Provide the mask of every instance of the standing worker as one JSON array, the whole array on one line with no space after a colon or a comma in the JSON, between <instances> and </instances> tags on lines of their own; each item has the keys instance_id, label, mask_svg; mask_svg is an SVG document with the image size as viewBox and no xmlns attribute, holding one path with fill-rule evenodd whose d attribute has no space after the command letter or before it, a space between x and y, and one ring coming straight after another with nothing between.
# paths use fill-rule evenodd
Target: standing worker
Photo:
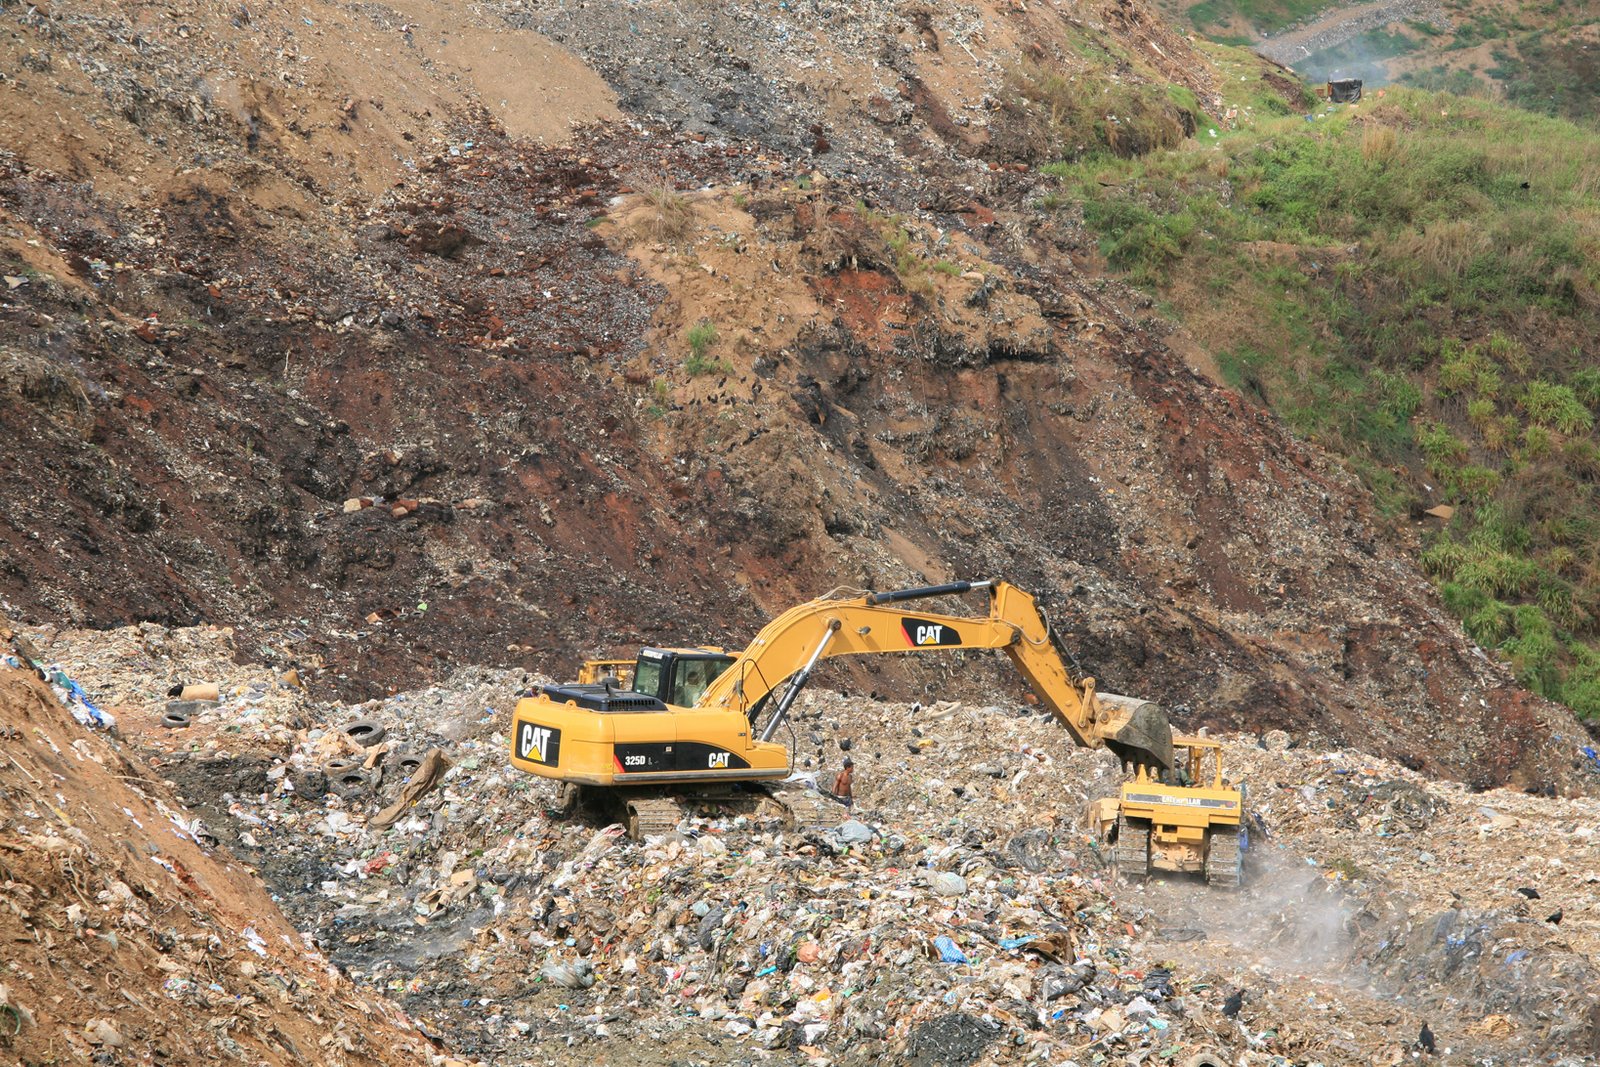
<instances>
[{"instance_id":1,"label":"standing worker","mask_svg":"<svg viewBox=\"0 0 1600 1067\"><path fill-rule=\"evenodd\" d=\"M836 799L840 800L848 810L853 807L852 789L853 769L853 762L851 758L846 756L843 761L842 769L837 775L833 783L832 792Z\"/></svg>"}]
</instances>

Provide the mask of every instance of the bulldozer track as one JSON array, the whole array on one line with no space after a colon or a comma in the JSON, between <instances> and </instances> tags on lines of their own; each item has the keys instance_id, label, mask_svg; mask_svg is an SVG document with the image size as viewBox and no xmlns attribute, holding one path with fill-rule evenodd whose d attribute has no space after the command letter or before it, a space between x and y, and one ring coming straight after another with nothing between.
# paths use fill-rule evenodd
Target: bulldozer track
<instances>
[{"instance_id":1,"label":"bulldozer track","mask_svg":"<svg viewBox=\"0 0 1600 1067\"><path fill-rule=\"evenodd\" d=\"M1119 816L1115 856L1116 872L1125 879L1148 879L1150 872L1149 858L1150 836L1150 825L1146 821Z\"/></svg>"},{"instance_id":2,"label":"bulldozer track","mask_svg":"<svg viewBox=\"0 0 1600 1067\"><path fill-rule=\"evenodd\" d=\"M1222 888L1237 888L1241 879L1241 856L1239 844L1239 832L1237 827L1213 827L1205 867L1205 876L1209 885Z\"/></svg>"},{"instance_id":3,"label":"bulldozer track","mask_svg":"<svg viewBox=\"0 0 1600 1067\"><path fill-rule=\"evenodd\" d=\"M683 816L683 808L677 800L669 797L657 798L634 798L627 801L628 818L627 822L629 837L635 840L643 840L649 836L664 834L675 830Z\"/></svg>"}]
</instances>

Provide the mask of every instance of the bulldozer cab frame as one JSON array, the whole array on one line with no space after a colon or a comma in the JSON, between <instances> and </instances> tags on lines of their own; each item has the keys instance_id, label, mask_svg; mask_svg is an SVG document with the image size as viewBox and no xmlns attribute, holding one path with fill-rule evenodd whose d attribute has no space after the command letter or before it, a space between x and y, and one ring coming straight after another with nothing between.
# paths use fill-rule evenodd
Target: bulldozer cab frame
<instances>
[{"instance_id":1,"label":"bulldozer cab frame","mask_svg":"<svg viewBox=\"0 0 1600 1067\"><path fill-rule=\"evenodd\" d=\"M1174 738L1175 764L1171 773L1172 783L1183 787L1221 790L1227 787L1227 781L1223 774L1220 743L1193 737Z\"/></svg>"}]
</instances>

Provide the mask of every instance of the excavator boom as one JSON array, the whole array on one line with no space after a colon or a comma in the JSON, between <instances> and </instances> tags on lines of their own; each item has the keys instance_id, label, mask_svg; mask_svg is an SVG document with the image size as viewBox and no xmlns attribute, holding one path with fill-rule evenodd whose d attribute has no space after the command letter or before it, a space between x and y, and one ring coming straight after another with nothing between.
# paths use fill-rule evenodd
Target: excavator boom
<instances>
[{"instance_id":1,"label":"excavator boom","mask_svg":"<svg viewBox=\"0 0 1600 1067\"><path fill-rule=\"evenodd\" d=\"M1003 649L1039 698L1080 744L1090 748L1104 744L1129 763L1165 771L1172 763L1171 728L1159 704L1111 694L1097 694L1093 677L1073 678L1064 653L1031 595L1004 581L966 582L872 594L850 599L819 599L795 607L769 623L696 702L696 709L731 709L751 717L785 678L796 676L760 736L769 740L819 659L850 655L950 651L956 649ZM964 593L987 589L990 607L986 616L968 617L910 611L897 605L910 601Z\"/></svg>"}]
</instances>

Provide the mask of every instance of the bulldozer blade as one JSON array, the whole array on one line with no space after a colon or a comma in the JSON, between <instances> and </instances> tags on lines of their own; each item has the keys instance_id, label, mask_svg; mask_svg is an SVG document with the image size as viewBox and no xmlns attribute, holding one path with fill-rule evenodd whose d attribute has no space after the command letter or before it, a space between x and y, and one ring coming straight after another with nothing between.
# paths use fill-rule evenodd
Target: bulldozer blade
<instances>
[{"instance_id":1,"label":"bulldozer blade","mask_svg":"<svg viewBox=\"0 0 1600 1067\"><path fill-rule=\"evenodd\" d=\"M1173 746L1171 725L1165 710L1154 702L1107 693L1096 693L1095 698L1110 715L1100 726L1100 739L1123 761L1164 771L1173 766Z\"/></svg>"}]
</instances>

